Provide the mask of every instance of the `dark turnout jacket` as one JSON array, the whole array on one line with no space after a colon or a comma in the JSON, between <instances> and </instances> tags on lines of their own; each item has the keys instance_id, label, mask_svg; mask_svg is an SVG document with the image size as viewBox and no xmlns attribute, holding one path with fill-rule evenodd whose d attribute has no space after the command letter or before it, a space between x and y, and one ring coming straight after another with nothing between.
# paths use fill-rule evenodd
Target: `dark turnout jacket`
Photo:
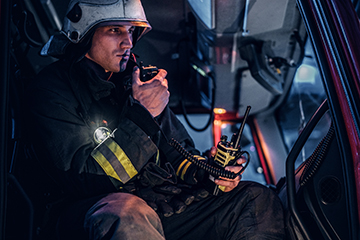
<instances>
[{"instance_id":1,"label":"dark turnout jacket","mask_svg":"<svg viewBox=\"0 0 360 240\"><path fill-rule=\"evenodd\" d=\"M27 91L27 121L30 138L39 163L38 167L42 168L54 183L53 190L61 191L68 195L79 197L92 196L122 190L131 183L136 182L145 165L149 162L160 156L160 165L170 162L179 176L186 180L186 175L193 176L196 168L188 162L178 151L168 144L169 140L173 138L180 142L187 150L196 153L193 142L184 127L168 107L155 120L151 115L131 94L131 73L114 73L108 81L108 74L96 63L84 58L78 63L71 65L64 60L60 60L43 69ZM95 130L101 127L107 128L109 136L100 143L96 142L94 136Z\"/></svg>"},{"instance_id":2,"label":"dark turnout jacket","mask_svg":"<svg viewBox=\"0 0 360 240\"><path fill-rule=\"evenodd\" d=\"M188 161L173 147L167 143L173 137L187 150L197 154L193 142L184 127L168 107L155 119L131 95L130 73L113 74L109 80L103 80L109 77L100 67L86 58L71 66L68 62L61 60L45 68L27 90L27 108L26 121L32 146L37 157L26 163L29 167L27 174L29 183L36 179L38 184L30 184L31 191L46 197L45 201L34 201L37 205L46 206L43 210L44 214L36 216L37 230L42 229L44 236L53 234L59 215L66 213L63 219L71 229L74 221L81 230L84 226L84 216L92 205L105 194L118 191L126 191L141 180L148 171L143 172L153 162L162 166L170 162L178 177L188 183L193 181L196 171L195 164ZM175 214L168 218L162 218L161 222L167 239L242 239L248 236L259 239L284 239L282 206L273 191L259 184L243 181L232 191L217 197L209 197L199 202L195 201L186 208L187 214ZM94 133L98 128L110 129L102 143L95 142ZM110 221L109 231L113 231L113 226L118 226L116 217L116 224ZM85 199L73 204L66 204L79 198ZM66 206L72 206L70 210L64 212ZM124 228L130 232L134 229Z\"/></svg>"}]
</instances>

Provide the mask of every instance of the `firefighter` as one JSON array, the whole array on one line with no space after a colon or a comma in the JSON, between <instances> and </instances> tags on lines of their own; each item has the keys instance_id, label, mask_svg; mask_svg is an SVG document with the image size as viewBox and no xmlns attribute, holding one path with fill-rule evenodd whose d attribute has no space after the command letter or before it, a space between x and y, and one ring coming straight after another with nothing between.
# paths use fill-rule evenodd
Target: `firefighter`
<instances>
[{"instance_id":1,"label":"firefighter","mask_svg":"<svg viewBox=\"0 0 360 240\"><path fill-rule=\"evenodd\" d=\"M240 175L233 179L220 178L215 180L216 184L222 186L222 195L212 196L204 188L207 176L205 171L183 157L168 141L173 138L177 140L183 148L195 155L199 155L190 136L168 106L169 97L167 72L161 68L149 81L140 82L140 70L132 50L138 40L152 28L147 20L140 0L72 0L69 4L61 33L52 36L42 49L41 54L59 59L43 69L29 86L27 92L29 140L36 157L30 165L37 168L36 177L40 183L36 188L47 199L39 201L46 206L44 223L51 218L56 225L57 239L250 239L283 239L284 235L282 207L275 193L266 187L253 182L240 181ZM239 158L237 166L226 166L227 170L236 173L240 171L243 160Z\"/></svg>"}]
</instances>

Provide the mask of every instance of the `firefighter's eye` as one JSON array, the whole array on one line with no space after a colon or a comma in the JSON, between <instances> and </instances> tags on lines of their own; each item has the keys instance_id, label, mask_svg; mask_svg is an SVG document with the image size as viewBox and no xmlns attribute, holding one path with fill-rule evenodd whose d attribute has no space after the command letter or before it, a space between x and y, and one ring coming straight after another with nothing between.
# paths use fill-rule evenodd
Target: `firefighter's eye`
<instances>
[{"instance_id":1,"label":"firefighter's eye","mask_svg":"<svg viewBox=\"0 0 360 240\"><path fill-rule=\"evenodd\" d=\"M118 28L110 28L109 31L111 32L118 33L122 31Z\"/></svg>"},{"instance_id":2,"label":"firefighter's eye","mask_svg":"<svg viewBox=\"0 0 360 240\"><path fill-rule=\"evenodd\" d=\"M135 30L135 27L132 27L127 31L131 34L133 34Z\"/></svg>"}]
</instances>

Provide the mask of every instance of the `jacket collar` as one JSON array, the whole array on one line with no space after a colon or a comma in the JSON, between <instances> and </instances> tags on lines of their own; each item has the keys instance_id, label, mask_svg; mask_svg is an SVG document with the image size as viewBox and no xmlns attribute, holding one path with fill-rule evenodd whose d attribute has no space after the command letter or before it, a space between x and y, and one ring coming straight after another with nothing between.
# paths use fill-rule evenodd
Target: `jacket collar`
<instances>
[{"instance_id":1,"label":"jacket collar","mask_svg":"<svg viewBox=\"0 0 360 240\"><path fill-rule=\"evenodd\" d=\"M85 79L81 81L85 81L88 86L91 93L95 99L95 100L99 100L110 95L111 91L115 86L111 81L107 81L111 73L109 72L105 72L105 70L99 65L93 61L89 59L84 57L79 63L80 67L82 71L85 75Z\"/></svg>"}]
</instances>

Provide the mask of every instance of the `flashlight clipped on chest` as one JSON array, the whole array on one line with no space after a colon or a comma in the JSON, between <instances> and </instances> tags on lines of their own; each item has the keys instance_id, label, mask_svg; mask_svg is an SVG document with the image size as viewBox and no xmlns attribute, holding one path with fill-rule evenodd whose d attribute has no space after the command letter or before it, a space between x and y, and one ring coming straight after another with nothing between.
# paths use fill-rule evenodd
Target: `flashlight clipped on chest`
<instances>
[{"instance_id":1,"label":"flashlight clipped on chest","mask_svg":"<svg viewBox=\"0 0 360 240\"><path fill-rule=\"evenodd\" d=\"M96 143L99 144L103 141L112 134L111 133L111 132L109 128L105 127L98 127L94 132L93 136Z\"/></svg>"}]
</instances>

